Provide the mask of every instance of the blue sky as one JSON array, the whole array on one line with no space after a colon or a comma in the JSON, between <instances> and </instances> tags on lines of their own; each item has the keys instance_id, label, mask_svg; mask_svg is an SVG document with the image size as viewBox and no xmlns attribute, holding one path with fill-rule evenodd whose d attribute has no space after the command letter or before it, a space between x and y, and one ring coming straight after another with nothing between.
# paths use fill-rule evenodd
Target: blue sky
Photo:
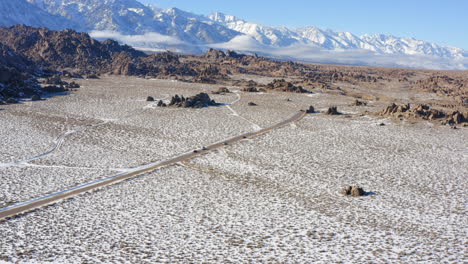
<instances>
[{"instance_id":1,"label":"blue sky","mask_svg":"<svg viewBox=\"0 0 468 264\"><path fill-rule=\"evenodd\" d=\"M458 47L468 50L468 0L363 0L357 1L347 0L289 0L285 1L265 0L237 0L231 1L209 0L138 0L143 3L150 3L165 8L174 7L200 14L208 14L219 11L227 14L231 14L249 21L266 25L291 27L314 26L352 32L357 35L361 35L365 33L380 33L391 34L402 37L409 37Z\"/></svg>"}]
</instances>

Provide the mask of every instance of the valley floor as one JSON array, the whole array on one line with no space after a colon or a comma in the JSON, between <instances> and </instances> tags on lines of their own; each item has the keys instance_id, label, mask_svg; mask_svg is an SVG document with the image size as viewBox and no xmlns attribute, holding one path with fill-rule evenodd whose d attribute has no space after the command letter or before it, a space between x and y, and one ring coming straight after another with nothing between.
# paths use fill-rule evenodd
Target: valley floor
<instances>
[{"instance_id":1,"label":"valley floor","mask_svg":"<svg viewBox=\"0 0 468 264\"><path fill-rule=\"evenodd\" d=\"M298 122L211 152L187 162L164 168L106 188L70 199L0 223L0 263L37 261L73 263L92 262L165 263L430 263L463 263L467 255L467 215L468 130L464 128L455 130L427 122L400 122L359 114L365 111L376 112L382 107L376 103L363 107L351 106L352 98L332 94L244 93L237 87L227 87L235 93L209 96L224 105L200 109L162 108L144 100L149 96L165 100L176 94L187 96L217 90L219 86L122 77L105 77L99 80L80 80L81 88L69 95L53 97L43 101L4 106L0 111L0 134L3 143L0 152L0 208L115 174L149 163L165 160L215 142L275 124L312 105L322 111L335 104L344 115L328 116L322 113L310 114ZM344 197L339 192L346 185L360 185L372 195L359 198ZM258 106L247 106L254 101Z\"/></svg>"}]
</instances>

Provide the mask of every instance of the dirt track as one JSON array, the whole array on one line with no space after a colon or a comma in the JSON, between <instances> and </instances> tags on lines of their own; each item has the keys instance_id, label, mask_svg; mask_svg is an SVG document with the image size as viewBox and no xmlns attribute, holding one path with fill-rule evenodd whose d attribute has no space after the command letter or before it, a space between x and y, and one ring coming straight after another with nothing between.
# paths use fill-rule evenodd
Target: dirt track
<instances>
[{"instance_id":1,"label":"dirt track","mask_svg":"<svg viewBox=\"0 0 468 264\"><path fill-rule=\"evenodd\" d=\"M194 157L208 152L253 136L260 135L277 128L302 119L307 113L300 111L290 118L269 127L257 131L246 133L242 135L231 138L227 140L210 145L198 150L175 157L159 163L145 165L134 170L109 177L61 191L26 202L17 204L6 208L0 209L0 221L3 221L11 217L26 213L34 210L84 193L127 180L136 176L144 174L166 166L172 165L176 163L189 160Z\"/></svg>"}]
</instances>

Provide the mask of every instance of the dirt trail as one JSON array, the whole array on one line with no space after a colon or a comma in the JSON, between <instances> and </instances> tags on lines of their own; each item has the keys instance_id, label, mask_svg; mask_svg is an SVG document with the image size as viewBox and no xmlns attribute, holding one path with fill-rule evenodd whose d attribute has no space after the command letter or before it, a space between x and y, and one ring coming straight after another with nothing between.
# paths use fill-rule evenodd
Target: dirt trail
<instances>
[{"instance_id":1,"label":"dirt trail","mask_svg":"<svg viewBox=\"0 0 468 264\"><path fill-rule=\"evenodd\" d=\"M53 204L66 199L72 197L94 190L127 180L143 174L148 173L161 168L189 160L196 156L201 155L213 150L235 143L244 139L263 134L275 129L302 119L307 114L301 111L297 113L290 118L269 127L256 131L247 133L225 140L213 144L198 150L180 155L162 162L147 164L122 173L81 185L65 190L57 192L25 202L20 203L1 209L0 210L0 222L11 217L29 212L42 207Z\"/></svg>"}]
</instances>

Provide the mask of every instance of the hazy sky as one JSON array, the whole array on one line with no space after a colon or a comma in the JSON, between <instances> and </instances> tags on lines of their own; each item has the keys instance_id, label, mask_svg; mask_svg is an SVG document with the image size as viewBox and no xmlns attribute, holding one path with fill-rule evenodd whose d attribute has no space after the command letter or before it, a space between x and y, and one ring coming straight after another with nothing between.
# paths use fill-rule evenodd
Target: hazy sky
<instances>
[{"instance_id":1,"label":"hazy sky","mask_svg":"<svg viewBox=\"0 0 468 264\"><path fill-rule=\"evenodd\" d=\"M468 0L353 0L288 0L284 1L266 0L235 0L231 1L213 0L138 0L143 3L150 3L165 8L174 7L200 14L209 14L217 11L234 15L245 20L266 25L291 27L314 26L352 32L357 35L361 35L365 33L380 33L391 34L402 37L408 37L435 42L444 45L456 46L468 50Z\"/></svg>"}]
</instances>

